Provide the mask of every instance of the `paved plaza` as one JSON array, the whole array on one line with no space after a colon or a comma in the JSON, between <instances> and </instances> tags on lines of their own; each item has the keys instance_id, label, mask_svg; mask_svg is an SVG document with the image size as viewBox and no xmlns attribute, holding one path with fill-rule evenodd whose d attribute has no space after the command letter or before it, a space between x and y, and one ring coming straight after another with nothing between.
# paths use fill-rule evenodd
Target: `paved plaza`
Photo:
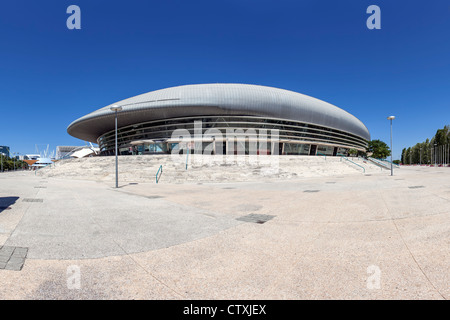
<instances>
[{"instance_id":1,"label":"paved plaza","mask_svg":"<svg viewBox=\"0 0 450 320\"><path fill-rule=\"evenodd\" d=\"M153 179L133 182L131 176L116 189L113 181L75 179L37 175L32 172L0 173L0 299L450 299L450 168L417 167L398 168L391 177L388 170L284 179L270 179L266 177L260 181L163 183L156 184Z\"/></svg>"}]
</instances>

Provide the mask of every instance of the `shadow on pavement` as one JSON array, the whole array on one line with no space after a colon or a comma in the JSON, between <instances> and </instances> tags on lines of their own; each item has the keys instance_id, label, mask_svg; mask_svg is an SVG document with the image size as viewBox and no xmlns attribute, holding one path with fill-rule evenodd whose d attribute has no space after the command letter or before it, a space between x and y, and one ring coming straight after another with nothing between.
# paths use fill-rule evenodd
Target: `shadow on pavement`
<instances>
[{"instance_id":1,"label":"shadow on pavement","mask_svg":"<svg viewBox=\"0 0 450 320\"><path fill-rule=\"evenodd\" d=\"M20 197L0 197L0 213L5 210L10 209L11 209L10 206L14 204L19 198Z\"/></svg>"}]
</instances>

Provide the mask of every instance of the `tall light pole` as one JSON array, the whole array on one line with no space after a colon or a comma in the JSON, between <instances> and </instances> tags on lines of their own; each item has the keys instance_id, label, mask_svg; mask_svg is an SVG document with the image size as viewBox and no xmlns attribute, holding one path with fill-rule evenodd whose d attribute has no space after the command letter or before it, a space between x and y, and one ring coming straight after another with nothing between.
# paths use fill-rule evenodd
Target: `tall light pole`
<instances>
[{"instance_id":1,"label":"tall light pole","mask_svg":"<svg viewBox=\"0 0 450 320\"><path fill-rule=\"evenodd\" d=\"M435 162L434 166L435 168L437 163L436 154L436 148L437 144L435 142L434 145L434 153L433 151L434 155L434 162Z\"/></svg>"},{"instance_id":2,"label":"tall light pole","mask_svg":"<svg viewBox=\"0 0 450 320\"><path fill-rule=\"evenodd\" d=\"M396 119L395 118L395 116L390 116L386 119L390 120L390 138L391 154L391 176L393 176L393 157L392 140L392 120Z\"/></svg>"},{"instance_id":3,"label":"tall light pole","mask_svg":"<svg viewBox=\"0 0 450 320\"><path fill-rule=\"evenodd\" d=\"M420 165L421 165L422 158L421 147L419 147L419 151Z\"/></svg>"},{"instance_id":4,"label":"tall light pole","mask_svg":"<svg viewBox=\"0 0 450 320\"><path fill-rule=\"evenodd\" d=\"M115 112L115 157L116 175L116 180L115 187L118 188L118 151L117 126L117 113L122 110L122 107L117 105L114 105L110 107L110 108L111 111Z\"/></svg>"}]
</instances>

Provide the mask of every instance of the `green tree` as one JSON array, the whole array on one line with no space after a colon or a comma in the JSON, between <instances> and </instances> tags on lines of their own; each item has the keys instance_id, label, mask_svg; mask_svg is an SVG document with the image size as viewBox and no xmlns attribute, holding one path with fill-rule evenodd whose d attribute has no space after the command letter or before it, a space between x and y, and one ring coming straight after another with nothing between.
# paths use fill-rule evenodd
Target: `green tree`
<instances>
[{"instance_id":1,"label":"green tree","mask_svg":"<svg viewBox=\"0 0 450 320\"><path fill-rule=\"evenodd\" d=\"M422 158L422 164L426 164L430 163L430 142L428 138L427 138L425 142L422 143L422 148L421 152Z\"/></svg>"},{"instance_id":2,"label":"green tree","mask_svg":"<svg viewBox=\"0 0 450 320\"><path fill-rule=\"evenodd\" d=\"M406 149L405 156L405 164L411 164L411 147L410 147Z\"/></svg>"},{"instance_id":3,"label":"green tree","mask_svg":"<svg viewBox=\"0 0 450 320\"><path fill-rule=\"evenodd\" d=\"M376 158L380 158L383 159L389 156L391 153L390 149L387 144L380 140L372 140L368 142L368 146L367 151L368 152L372 153L372 157Z\"/></svg>"},{"instance_id":4,"label":"green tree","mask_svg":"<svg viewBox=\"0 0 450 320\"><path fill-rule=\"evenodd\" d=\"M406 164L406 148L403 148L401 155L401 162L402 164Z\"/></svg>"},{"instance_id":5,"label":"green tree","mask_svg":"<svg viewBox=\"0 0 450 320\"><path fill-rule=\"evenodd\" d=\"M433 158L433 164L434 162L434 152L440 149L441 155L444 151L444 161L450 157L448 146L450 145L450 125L445 125L443 129L438 129L435 135L430 139L427 138L425 142L419 143L414 146L414 147L402 150L402 155L401 159L403 164L410 164L414 163L431 164ZM438 148L442 146L445 148ZM442 154L441 157L442 160Z\"/></svg>"},{"instance_id":6,"label":"green tree","mask_svg":"<svg viewBox=\"0 0 450 320\"><path fill-rule=\"evenodd\" d=\"M10 171L14 170L14 167L16 170L23 169L21 168L26 169L28 168L28 164L25 162L21 160L15 160L12 158L6 156L2 156L1 162L2 162L3 171ZM0 169L1 171L1 166Z\"/></svg>"},{"instance_id":7,"label":"green tree","mask_svg":"<svg viewBox=\"0 0 450 320\"><path fill-rule=\"evenodd\" d=\"M448 144L449 128L449 126L444 126L444 128L442 129L438 129L435 135L435 141L437 144L439 146Z\"/></svg>"}]
</instances>

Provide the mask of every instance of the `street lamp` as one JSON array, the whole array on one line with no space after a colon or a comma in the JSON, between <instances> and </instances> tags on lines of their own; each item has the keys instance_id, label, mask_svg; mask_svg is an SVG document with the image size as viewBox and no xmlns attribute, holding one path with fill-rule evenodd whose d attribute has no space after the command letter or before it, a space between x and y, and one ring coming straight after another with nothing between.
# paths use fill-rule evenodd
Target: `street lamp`
<instances>
[{"instance_id":1,"label":"street lamp","mask_svg":"<svg viewBox=\"0 0 450 320\"><path fill-rule=\"evenodd\" d=\"M122 107L117 105L114 105L110 107L111 112L112 111L115 112L115 157L116 175L116 182L115 187L118 188L118 151L117 132L117 113L122 110Z\"/></svg>"},{"instance_id":2,"label":"street lamp","mask_svg":"<svg viewBox=\"0 0 450 320\"><path fill-rule=\"evenodd\" d=\"M395 118L395 116L390 116L386 119L390 120L390 137L391 153L391 176L393 176L393 157L392 140L392 120L396 119Z\"/></svg>"}]
</instances>

